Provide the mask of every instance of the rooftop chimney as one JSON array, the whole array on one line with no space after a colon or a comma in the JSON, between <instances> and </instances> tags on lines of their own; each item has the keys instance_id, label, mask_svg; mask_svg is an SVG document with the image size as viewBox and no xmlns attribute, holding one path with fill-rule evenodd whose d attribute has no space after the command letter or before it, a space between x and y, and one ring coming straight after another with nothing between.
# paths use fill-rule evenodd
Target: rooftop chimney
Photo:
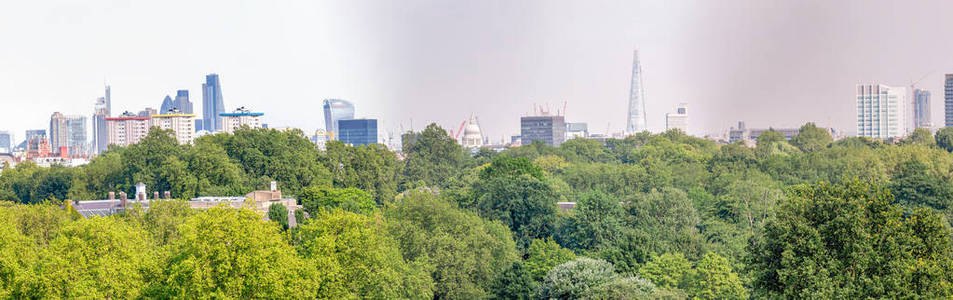
<instances>
[{"instance_id":1,"label":"rooftop chimney","mask_svg":"<svg viewBox=\"0 0 953 300\"><path fill-rule=\"evenodd\" d=\"M127 196L125 192L121 191L120 191L119 195L120 199L120 203L121 207L125 209L127 206Z\"/></svg>"},{"instance_id":2,"label":"rooftop chimney","mask_svg":"<svg viewBox=\"0 0 953 300\"><path fill-rule=\"evenodd\" d=\"M270 184L270 191L274 192L277 191L277 182L275 181L271 181Z\"/></svg>"}]
</instances>

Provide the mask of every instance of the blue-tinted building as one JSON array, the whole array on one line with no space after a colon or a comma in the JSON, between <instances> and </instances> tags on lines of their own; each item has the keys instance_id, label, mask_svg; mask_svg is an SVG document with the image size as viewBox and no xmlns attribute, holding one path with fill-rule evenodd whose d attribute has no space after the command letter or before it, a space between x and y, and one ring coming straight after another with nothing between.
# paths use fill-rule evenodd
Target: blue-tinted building
<instances>
[{"instance_id":1,"label":"blue-tinted building","mask_svg":"<svg viewBox=\"0 0 953 300\"><path fill-rule=\"evenodd\" d=\"M919 89L914 89L914 120L915 128L928 128L932 127L930 103L930 92Z\"/></svg>"},{"instance_id":2,"label":"blue-tinted building","mask_svg":"<svg viewBox=\"0 0 953 300\"><path fill-rule=\"evenodd\" d=\"M7 131L0 131L0 154L11 153L12 151L12 135Z\"/></svg>"},{"instance_id":3,"label":"blue-tinted building","mask_svg":"<svg viewBox=\"0 0 953 300\"><path fill-rule=\"evenodd\" d=\"M203 85L203 130L211 132L219 132L222 128L221 120L219 119L219 115L225 112L219 75L215 74L210 74L206 76L206 81Z\"/></svg>"},{"instance_id":4,"label":"blue-tinted building","mask_svg":"<svg viewBox=\"0 0 953 300\"><path fill-rule=\"evenodd\" d=\"M338 134L337 126L340 120L348 120L354 118L355 108L351 102L339 99L325 99L323 106L324 110L326 127L325 130L331 133L333 140Z\"/></svg>"},{"instance_id":5,"label":"blue-tinted building","mask_svg":"<svg viewBox=\"0 0 953 300\"><path fill-rule=\"evenodd\" d=\"M168 112L174 108L174 103L171 97L167 95L163 100L160 106L160 110L159 111L160 113L164 113Z\"/></svg>"},{"instance_id":6,"label":"blue-tinted building","mask_svg":"<svg viewBox=\"0 0 953 300\"><path fill-rule=\"evenodd\" d=\"M190 103L189 96L189 90L178 90L175 98L173 102L174 107L183 113L188 114L193 114L193 105L191 101ZM161 114L162 113L166 113L164 110Z\"/></svg>"},{"instance_id":7,"label":"blue-tinted building","mask_svg":"<svg viewBox=\"0 0 953 300\"><path fill-rule=\"evenodd\" d=\"M378 129L376 119L349 119L345 120L339 120L337 126L339 131L338 136L338 140L347 144L358 145L367 145L377 143Z\"/></svg>"}]
</instances>

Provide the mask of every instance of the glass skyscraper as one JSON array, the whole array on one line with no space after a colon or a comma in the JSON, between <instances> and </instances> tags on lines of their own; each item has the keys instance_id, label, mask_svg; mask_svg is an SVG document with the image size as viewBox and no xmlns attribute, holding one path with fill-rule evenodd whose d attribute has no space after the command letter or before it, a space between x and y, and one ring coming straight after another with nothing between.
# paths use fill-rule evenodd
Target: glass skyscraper
<instances>
[{"instance_id":1,"label":"glass skyscraper","mask_svg":"<svg viewBox=\"0 0 953 300\"><path fill-rule=\"evenodd\" d=\"M189 96L189 90L178 90L175 98L173 102L173 106L183 113L188 114L193 114L193 105L191 101L190 103ZM165 111L160 113L166 113Z\"/></svg>"},{"instance_id":2,"label":"glass skyscraper","mask_svg":"<svg viewBox=\"0 0 953 300\"><path fill-rule=\"evenodd\" d=\"M645 99L639 58L637 49L634 53L632 74L628 107L626 134L635 134L647 130L645 107Z\"/></svg>"},{"instance_id":3,"label":"glass skyscraper","mask_svg":"<svg viewBox=\"0 0 953 300\"><path fill-rule=\"evenodd\" d=\"M203 93L203 129L209 132L217 132L221 131L222 127L221 121L218 116L225 112L219 75L214 73L206 76L206 82L202 85Z\"/></svg>"},{"instance_id":4,"label":"glass skyscraper","mask_svg":"<svg viewBox=\"0 0 953 300\"><path fill-rule=\"evenodd\" d=\"M174 103L171 97L167 95L163 100L159 111L161 113L167 113L174 108Z\"/></svg>"},{"instance_id":5,"label":"glass skyscraper","mask_svg":"<svg viewBox=\"0 0 953 300\"><path fill-rule=\"evenodd\" d=\"M945 97L944 101L945 107L945 126L948 127L953 126L953 74L946 74L944 87L945 91Z\"/></svg>"},{"instance_id":6,"label":"glass skyscraper","mask_svg":"<svg viewBox=\"0 0 953 300\"><path fill-rule=\"evenodd\" d=\"M341 120L346 120L353 119L355 114L355 108L353 104L347 101L339 99L326 99L323 104L325 119L326 131L331 132L334 137L338 136L338 122Z\"/></svg>"},{"instance_id":7,"label":"glass skyscraper","mask_svg":"<svg viewBox=\"0 0 953 300\"><path fill-rule=\"evenodd\" d=\"M12 138L11 134L7 131L0 131L0 154L11 153L12 151L12 144L13 146Z\"/></svg>"},{"instance_id":8,"label":"glass skyscraper","mask_svg":"<svg viewBox=\"0 0 953 300\"><path fill-rule=\"evenodd\" d=\"M914 128L927 128L932 127L930 103L930 92L919 89L915 89L913 93L914 97Z\"/></svg>"},{"instance_id":9,"label":"glass skyscraper","mask_svg":"<svg viewBox=\"0 0 953 300\"><path fill-rule=\"evenodd\" d=\"M108 135L107 131L106 120L109 116L107 111L105 98L103 96L97 100L92 117L92 154L99 154L105 151L108 146Z\"/></svg>"},{"instance_id":10,"label":"glass skyscraper","mask_svg":"<svg viewBox=\"0 0 953 300\"><path fill-rule=\"evenodd\" d=\"M548 145L557 146L563 143L566 137L566 128L564 116L527 116L521 118L521 140L524 145L531 144L534 140L539 140Z\"/></svg>"},{"instance_id":11,"label":"glass skyscraper","mask_svg":"<svg viewBox=\"0 0 953 300\"><path fill-rule=\"evenodd\" d=\"M376 119L344 119L338 121L338 129L339 131L338 140L351 145L366 145L378 143L377 142L378 131Z\"/></svg>"}]
</instances>

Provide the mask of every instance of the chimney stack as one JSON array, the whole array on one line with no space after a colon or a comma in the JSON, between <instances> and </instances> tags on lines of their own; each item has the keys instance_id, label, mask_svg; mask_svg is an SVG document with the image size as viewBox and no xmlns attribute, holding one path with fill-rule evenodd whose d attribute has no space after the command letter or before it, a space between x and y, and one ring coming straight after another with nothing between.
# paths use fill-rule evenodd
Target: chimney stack
<instances>
[{"instance_id":1,"label":"chimney stack","mask_svg":"<svg viewBox=\"0 0 953 300\"><path fill-rule=\"evenodd\" d=\"M120 204L123 209L125 209L127 206L127 196L125 192L121 191L120 191L119 195L120 199Z\"/></svg>"},{"instance_id":2,"label":"chimney stack","mask_svg":"<svg viewBox=\"0 0 953 300\"><path fill-rule=\"evenodd\" d=\"M116 198L116 193L111 191L111 192L108 193L108 200L115 200Z\"/></svg>"},{"instance_id":3,"label":"chimney stack","mask_svg":"<svg viewBox=\"0 0 953 300\"><path fill-rule=\"evenodd\" d=\"M161 198L159 198L159 193L158 191L154 191L154 198L152 199L156 200Z\"/></svg>"},{"instance_id":4,"label":"chimney stack","mask_svg":"<svg viewBox=\"0 0 953 300\"><path fill-rule=\"evenodd\" d=\"M277 182L275 181L271 181L270 184L270 191L274 192L277 191Z\"/></svg>"},{"instance_id":5,"label":"chimney stack","mask_svg":"<svg viewBox=\"0 0 953 300\"><path fill-rule=\"evenodd\" d=\"M165 191L164 194L164 199L168 200L171 199L171 195L170 191Z\"/></svg>"}]
</instances>

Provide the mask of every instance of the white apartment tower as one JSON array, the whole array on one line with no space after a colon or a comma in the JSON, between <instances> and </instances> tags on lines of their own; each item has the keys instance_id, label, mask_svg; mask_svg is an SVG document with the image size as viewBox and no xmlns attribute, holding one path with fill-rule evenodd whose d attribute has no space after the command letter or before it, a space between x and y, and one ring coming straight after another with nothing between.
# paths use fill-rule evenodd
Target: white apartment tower
<instances>
[{"instance_id":1,"label":"white apartment tower","mask_svg":"<svg viewBox=\"0 0 953 300\"><path fill-rule=\"evenodd\" d=\"M156 115L151 115L151 126L166 130L172 130L175 137L179 144L191 144L194 139L195 126L194 124L195 114L185 114L174 111L166 114Z\"/></svg>"},{"instance_id":2,"label":"white apartment tower","mask_svg":"<svg viewBox=\"0 0 953 300\"><path fill-rule=\"evenodd\" d=\"M892 87L884 85L875 84L871 85L857 85L857 136L886 139L903 137L906 133L905 120L906 89L902 87Z\"/></svg>"},{"instance_id":3,"label":"white apartment tower","mask_svg":"<svg viewBox=\"0 0 953 300\"><path fill-rule=\"evenodd\" d=\"M107 145L127 146L138 143L143 138L147 136L150 125L150 117L138 117L137 115L127 112L119 117L111 118L105 118L106 123L107 141Z\"/></svg>"}]
</instances>

